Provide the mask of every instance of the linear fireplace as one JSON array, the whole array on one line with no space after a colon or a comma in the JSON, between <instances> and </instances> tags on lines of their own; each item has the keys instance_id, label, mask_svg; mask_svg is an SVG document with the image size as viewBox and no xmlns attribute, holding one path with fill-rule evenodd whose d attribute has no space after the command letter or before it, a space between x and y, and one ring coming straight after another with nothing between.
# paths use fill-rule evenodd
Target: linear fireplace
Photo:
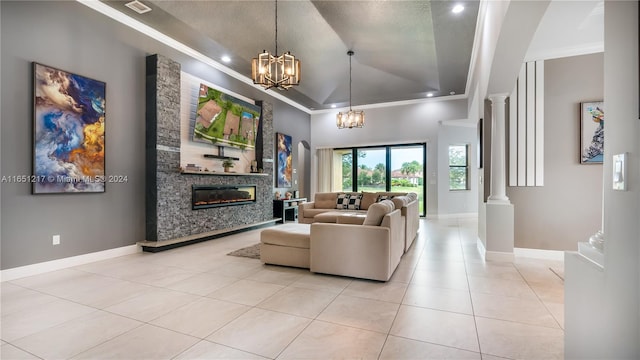
<instances>
[{"instance_id":1,"label":"linear fireplace","mask_svg":"<svg viewBox=\"0 0 640 360\"><path fill-rule=\"evenodd\" d=\"M192 185L192 209L196 210L215 207L219 207L236 205L251 204L256 203L256 185L243 185Z\"/></svg>"}]
</instances>

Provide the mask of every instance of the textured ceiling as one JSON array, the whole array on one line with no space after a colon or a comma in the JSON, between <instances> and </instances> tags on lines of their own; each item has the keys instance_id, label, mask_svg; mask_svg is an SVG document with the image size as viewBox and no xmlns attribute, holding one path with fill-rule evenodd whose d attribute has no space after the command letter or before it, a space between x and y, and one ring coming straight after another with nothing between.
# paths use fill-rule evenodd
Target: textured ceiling
<instances>
[{"instance_id":1,"label":"textured ceiling","mask_svg":"<svg viewBox=\"0 0 640 360\"><path fill-rule=\"evenodd\" d=\"M347 106L349 102L349 58L346 54L350 48L356 53L353 57L352 104L357 105L426 98L427 92L433 92L434 96L448 96L452 92L462 95L465 91L474 38L479 4L478 0L470 1L334 1L280 0L278 4L278 52L289 51L300 59L302 67L301 85L279 93L310 109L325 109L332 105ZM153 11L139 15L125 7L123 1L105 1L112 7L182 42L219 62L223 55L230 55L232 62L224 65L248 77L251 71L251 59L264 49L273 52L275 48L275 2L269 1L143 1ZM454 14L450 10L457 4L462 4L466 7L462 13Z\"/></svg>"}]
</instances>

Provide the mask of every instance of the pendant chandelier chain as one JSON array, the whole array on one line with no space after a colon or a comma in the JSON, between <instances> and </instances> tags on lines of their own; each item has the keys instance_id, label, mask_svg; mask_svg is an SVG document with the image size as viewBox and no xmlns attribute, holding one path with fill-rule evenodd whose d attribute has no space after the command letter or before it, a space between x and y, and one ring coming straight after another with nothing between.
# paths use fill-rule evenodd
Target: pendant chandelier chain
<instances>
[{"instance_id":1,"label":"pendant chandelier chain","mask_svg":"<svg viewBox=\"0 0 640 360\"><path fill-rule=\"evenodd\" d=\"M349 100L350 108L350 112L352 109L352 63L351 58L352 60L353 52L351 51L348 52L349 58L349 65L350 69L349 74L350 72L349 85L349 94L350 102Z\"/></svg>"},{"instance_id":2,"label":"pendant chandelier chain","mask_svg":"<svg viewBox=\"0 0 640 360\"><path fill-rule=\"evenodd\" d=\"M278 56L278 11L277 0L275 0L275 52L275 56Z\"/></svg>"}]
</instances>

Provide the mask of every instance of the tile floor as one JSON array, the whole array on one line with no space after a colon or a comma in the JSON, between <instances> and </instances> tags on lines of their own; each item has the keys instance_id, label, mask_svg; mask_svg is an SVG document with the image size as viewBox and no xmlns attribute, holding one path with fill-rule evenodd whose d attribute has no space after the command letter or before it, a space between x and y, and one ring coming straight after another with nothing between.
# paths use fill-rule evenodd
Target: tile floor
<instances>
[{"instance_id":1,"label":"tile floor","mask_svg":"<svg viewBox=\"0 0 640 360\"><path fill-rule=\"evenodd\" d=\"M563 282L550 268L562 274L563 263L519 258L513 263L483 262L476 248L477 219L421 220L420 235L397 269L391 281L385 283L310 273L306 270L264 265L258 260L228 256L228 252L258 242L260 229L156 254L140 253L2 283L0 359L292 359L296 358L421 359L556 359L563 358Z\"/></svg>"}]
</instances>

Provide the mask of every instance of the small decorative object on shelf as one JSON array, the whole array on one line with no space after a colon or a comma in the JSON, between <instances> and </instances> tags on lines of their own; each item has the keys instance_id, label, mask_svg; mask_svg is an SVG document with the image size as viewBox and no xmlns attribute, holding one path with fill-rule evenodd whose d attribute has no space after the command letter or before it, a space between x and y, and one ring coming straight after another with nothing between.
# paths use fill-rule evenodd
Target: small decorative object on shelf
<instances>
[{"instance_id":1,"label":"small decorative object on shelf","mask_svg":"<svg viewBox=\"0 0 640 360\"><path fill-rule=\"evenodd\" d=\"M224 172L229 172L229 169L233 167L234 167L234 163L232 159L228 158L227 158L222 161L222 165L224 169Z\"/></svg>"},{"instance_id":2,"label":"small decorative object on shelf","mask_svg":"<svg viewBox=\"0 0 640 360\"><path fill-rule=\"evenodd\" d=\"M278 191L276 191L274 195L276 200L280 200L281 197L281 193Z\"/></svg>"},{"instance_id":3,"label":"small decorative object on shelf","mask_svg":"<svg viewBox=\"0 0 640 360\"><path fill-rule=\"evenodd\" d=\"M186 171L201 171L201 166L194 164L187 164L185 168Z\"/></svg>"},{"instance_id":4,"label":"small decorative object on shelf","mask_svg":"<svg viewBox=\"0 0 640 360\"><path fill-rule=\"evenodd\" d=\"M285 194L285 199L287 200L291 199L292 195L292 193L288 191Z\"/></svg>"}]
</instances>

